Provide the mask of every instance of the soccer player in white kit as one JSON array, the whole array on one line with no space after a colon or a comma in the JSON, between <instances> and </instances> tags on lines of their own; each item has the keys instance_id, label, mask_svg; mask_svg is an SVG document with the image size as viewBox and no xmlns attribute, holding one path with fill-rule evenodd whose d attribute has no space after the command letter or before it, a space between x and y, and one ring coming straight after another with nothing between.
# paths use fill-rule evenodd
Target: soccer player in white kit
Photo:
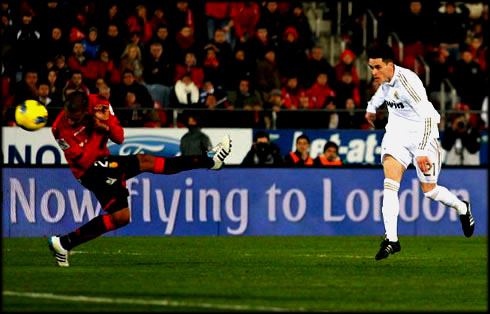
<instances>
[{"instance_id":1,"label":"soccer player in white kit","mask_svg":"<svg viewBox=\"0 0 490 314\"><path fill-rule=\"evenodd\" d=\"M414 164L419 182L424 195L458 211L464 235L469 238L474 232L475 222L471 212L470 203L457 197L446 188L437 184L438 177L441 169L441 150L439 142L438 124L440 120L440 116L428 99L424 86L418 76L410 70L394 64L393 50L387 46L377 46L368 53L368 63L375 81L379 86L375 94L368 103L365 118L373 128L376 115L376 109L386 103L389 115L382 143L381 159L385 176L382 209L385 231L385 237L378 252L375 257L377 261L402 250L397 235L397 223L399 212L399 203L398 192L403 175L410 163Z\"/></svg>"}]
</instances>

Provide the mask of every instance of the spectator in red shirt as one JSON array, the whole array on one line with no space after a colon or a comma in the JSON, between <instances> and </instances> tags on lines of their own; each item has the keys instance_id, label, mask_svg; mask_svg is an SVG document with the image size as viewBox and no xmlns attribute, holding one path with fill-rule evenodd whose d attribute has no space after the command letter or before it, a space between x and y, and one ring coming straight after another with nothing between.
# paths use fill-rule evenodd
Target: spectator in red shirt
<instances>
[{"instance_id":1,"label":"spectator in red shirt","mask_svg":"<svg viewBox=\"0 0 490 314\"><path fill-rule=\"evenodd\" d=\"M165 15L163 8L157 7L154 11L150 21L150 23L152 30L153 37L157 30L157 28L161 25L167 25L167 22L164 15Z\"/></svg>"},{"instance_id":2,"label":"spectator in red shirt","mask_svg":"<svg viewBox=\"0 0 490 314\"><path fill-rule=\"evenodd\" d=\"M205 3L205 14L207 22L207 30L208 40L213 40L214 34L217 29L222 29L225 33L227 42L231 44L231 34L230 29L233 24L232 20L230 18L231 8L232 2L218 2L210 1Z\"/></svg>"},{"instance_id":3,"label":"spectator in red shirt","mask_svg":"<svg viewBox=\"0 0 490 314\"><path fill-rule=\"evenodd\" d=\"M326 102L327 97L335 97L336 95L335 91L331 89L328 83L328 77L326 73L318 74L316 82L307 92L308 97L312 100L312 107L309 109L320 109L325 108Z\"/></svg>"},{"instance_id":4,"label":"spectator in red shirt","mask_svg":"<svg viewBox=\"0 0 490 314\"><path fill-rule=\"evenodd\" d=\"M353 63L355 57L354 53L350 50L346 50L341 53L339 61L335 67L336 75L336 79L338 82L342 81L342 77L344 72L350 72L352 76L352 80L357 87L360 87L360 83L358 73L356 68Z\"/></svg>"},{"instance_id":5,"label":"spectator in red shirt","mask_svg":"<svg viewBox=\"0 0 490 314\"><path fill-rule=\"evenodd\" d=\"M172 174L193 169L202 168L217 170L223 167L225 158L229 155L231 147L231 139L227 136L223 137L213 155L180 156L171 158L157 157L147 154L140 154L124 156L113 156L109 154L107 143L109 139L118 144L122 144L124 139L124 132L117 118L112 113L108 100L95 95L88 96L83 93L72 93L68 99L64 109L58 116L52 128L53 135L62 150L73 174L82 185L93 192L100 203L105 213L94 218L79 228L63 236L53 236L49 238L48 243L59 267L69 267L68 256L70 250L109 231L123 227L130 222L130 211L127 199L129 192L126 186L126 180L145 172L160 174Z\"/></svg>"},{"instance_id":6,"label":"spectator in red shirt","mask_svg":"<svg viewBox=\"0 0 490 314\"><path fill-rule=\"evenodd\" d=\"M479 64L482 71L485 72L487 67L485 66L487 65L486 58L488 46L483 46L483 38L480 36L476 36L471 39L471 41L469 47L469 49L473 56L473 60Z\"/></svg>"},{"instance_id":7,"label":"spectator in red shirt","mask_svg":"<svg viewBox=\"0 0 490 314\"><path fill-rule=\"evenodd\" d=\"M197 65L197 60L195 54L192 52L187 52L185 56L184 64L179 64L176 66L175 73L174 82L176 82L182 78L185 74L189 74L192 80L197 87L200 88L202 87L204 80L204 72L203 68Z\"/></svg>"},{"instance_id":8,"label":"spectator in red shirt","mask_svg":"<svg viewBox=\"0 0 490 314\"><path fill-rule=\"evenodd\" d=\"M68 57L68 61L67 64L70 71L79 71L83 74L85 74L87 70L87 63L90 58L88 56L84 49L84 47L81 41L77 41L73 43L72 54Z\"/></svg>"},{"instance_id":9,"label":"spectator in red shirt","mask_svg":"<svg viewBox=\"0 0 490 314\"><path fill-rule=\"evenodd\" d=\"M233 25L235 30L235 35L238 40L242 43L244 43L255 35L255 28L259 20L260 16L260 9L257 3L250 1L244 2L231 2L231 17L233 21Z\"/></svg>"},{"instance_id":10,"label":"spectator in red shirt","mask_svg":"<svg viewBox=\"0 0 490 314\"><path fill-rule=\"evenodd\" d=\"M143 44L146 44L152 36L152 31L153 33L152 27L148 18L148 14L146 6L142 5L138 5L135 9L134 13L128 17L126 21L126 25L130 34L134 32L138 33L140 37Z\"/></svg>"},{"instance_id":11,"label":"spectator in red shirt","mask_svg":"<svg viewBox=\"0 0 490 314\"><path fill-rule=\"evenodd\" d=\"M302 87L298 83L298 78L295 76L290 76L287 80L286 86L282 87L281 91L282 101L283 99L284 108L291 109L296 109L300 107L300 99L299 101L300 95L305 92Z\"/></svg>"},{"instance_id":12,"label":"spectator in red shirt","mask_svg":"<svg viewBox=\"0 0 490 314\"><path fill-rule=\"evenodd\" d=\"M175 52L175 60L181 62L187 52L196 52L196 45L193 31L190 26L187 25L182 27L176 36L176 46L174 50Z\"/></svg>"}]
</instances>

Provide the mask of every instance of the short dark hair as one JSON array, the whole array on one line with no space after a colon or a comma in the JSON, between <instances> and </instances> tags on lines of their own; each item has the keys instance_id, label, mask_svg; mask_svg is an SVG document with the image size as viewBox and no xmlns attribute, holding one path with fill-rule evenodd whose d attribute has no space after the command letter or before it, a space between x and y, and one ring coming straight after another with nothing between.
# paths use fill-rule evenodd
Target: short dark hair
<instances>
[{"instance_id":1,"label":"short dark hair","mask_svg":"<svg viewBox=\"0 0 490 314\"><path fill-rule=\"evenodd\" d=\"M77 91L70 93L67 97L64 104L64 107L67 112L73 113L83 111L88 111L88 95L85 93L80 91Z\"/></svg>"},{"instance_id":2,"label":"short dark hair","mask_svg":"<svg viewBox=\"0 0 490 314\"><path fill-rule=\"evenodd\" d=\"M254 142L256 142L259 138L263 138L266 137L268 141L270 140L269 135L269 134L263 131L257 131L254 136Z\"/></svg>"},{"instance_id":3,"label":"short dark hair","mask_svg":"<svg viewBox=\"0 0 490 314\"><path fill-rule=\"evenodd\" d=\"M390 46L386 45L378 45L371 47L368 51L368 58L373 59L381 58L383 62L387 63L389 61L393 62L395 61L393 49Z\"/></svg>"},{"instance_id":4,"label":"short dark hair","mask_svg":"<svg viewBox=\"0 0 490 314\"><path fill-rule=\"evenodd\" d=\"M310 140L308 136L304 134L300 135L296 140L296 143L298 143L300 139L307 139L305 140L309 143L307 144L310 144Z\"/></svg>"},{"instance_id":5,"label":"short dark hair","mask_svg":"<svg viewBox=\"0 0 490 314\"><path fill-rule=\"evenodd\" d=\"M338 146L335 142L329 141L324 145L323 153L324 152L329 148L332 147L334 147L336 150L338 154Z\"/></svg>"}]
</instances>

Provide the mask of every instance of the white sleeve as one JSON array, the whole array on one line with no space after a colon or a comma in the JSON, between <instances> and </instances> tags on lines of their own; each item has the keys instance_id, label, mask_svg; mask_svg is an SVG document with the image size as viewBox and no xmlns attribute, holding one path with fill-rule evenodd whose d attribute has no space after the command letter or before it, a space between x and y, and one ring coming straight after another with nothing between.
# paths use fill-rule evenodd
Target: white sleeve
<instances>
[{"instance_id":1,"label":"white sleeve","mask_svg":"<svg viewBox=\"0 0 490 314\"><path fill-rule=\"evenodd\" d=\"M382 85L380 85L377 90L375 94L372 97L367 106L366 111L372 113L376 113L377 108L378 108L383 104L384 100L383 92L382 89Z\"/></svg>"}]
</instances>

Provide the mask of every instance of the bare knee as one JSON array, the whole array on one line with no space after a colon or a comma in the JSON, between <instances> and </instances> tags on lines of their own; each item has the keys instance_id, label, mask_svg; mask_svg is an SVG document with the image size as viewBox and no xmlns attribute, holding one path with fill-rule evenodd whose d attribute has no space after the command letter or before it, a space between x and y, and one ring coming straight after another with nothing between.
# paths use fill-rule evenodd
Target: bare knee
<instances>
[{"instance_id":1,"label":"bare knee","mask_svg":"<svg viewBox=\"0 0 490 314\"><path fill-rule=\"evenodd\" d=\"M130 223L130 212L129 208L125 208L123 209L111 214L111 218L114 225L118 227L122 227Z\"/></svg>"},{"instance_id":2,"label":"bare knee","mask_svg":"<svg viewBox=\"0 0 490 314\"><path fill-rule=\"evenodd\" d=\"M437 184L435 183L425 183L421 182L420 185L423 192L424 193L428 193L436 188Z\"/></svg>"}]
</instances>

